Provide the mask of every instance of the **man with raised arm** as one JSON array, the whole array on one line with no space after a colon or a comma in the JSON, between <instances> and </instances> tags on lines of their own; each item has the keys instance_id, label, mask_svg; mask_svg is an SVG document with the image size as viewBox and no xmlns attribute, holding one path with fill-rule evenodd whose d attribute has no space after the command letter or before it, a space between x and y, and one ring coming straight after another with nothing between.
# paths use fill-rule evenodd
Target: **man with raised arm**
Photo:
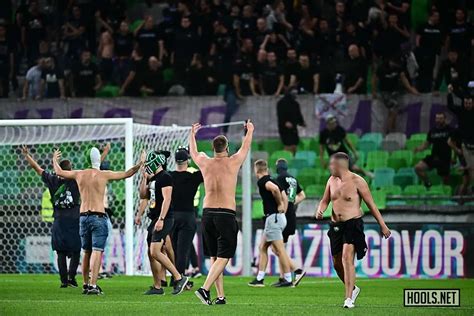
<instances>
[{"instance_id":1,"label":"man with raised arm","mask_svg":"<svg viewBox=\"0 0 474 316\"><path fill-rule=\"evenodd\" d=\"M71 179L76 180L79 190L81 198L80 217L80 232L82 248L84 252L82 265L83 275L83 294L96 295L103 294L102 290L97 285L97 280L101 264L102 257L108 234L107 215L104 208L104 197L107 183L111 180L121 180L132 176L138 171L145 161L145 153L142 153L140 162L128 170L119 172L100 170L101 155L98 149L94 147L90 150L90 160L92 165L92 169L78 170L63 170L59 163L61 152L58 150L54 151L53 162L54 169L57 175L66 179ZM91 270L91 278L89 278L89 271Z\"/></svg>"},{"instance_id":2,"label":"man with raised arm","mask_svg":"<svg viewBox=\"0 0 474 316\"><path fill-rule=\"evenodd\" d=\"M317 219L322 219L324 213L329 203L333 204L331 217L330 228L328 232L333 260L333 264L337 274L341 280L345 285L345 300L343 306L345 308L352 308L360 290L355 284L355 271L354 258L357 253L357 260L362 259L365 255L367 250L367 246L363 229L361 202L364 201L372 214L380 226L382 235L388 239L391 233L384 221L373 199L368 186L366 182L363 178L349 170L349 156L345 153L339 152L331 155L329 166L331 172L331 176L328 180L324 194L320 202L315 215Z\"/></svg>"},{"instance_id":3,"label":"man with raised arm","mask_svg":"<svg viewBox=\"0 0 474 316\"><path fill-rule=\"evenodd\" d=\"M217 291L217 303L226 304L223 283L223 272L230 259L234 256L237 244L238 225L235 216L236 205L235 196L238 173L250 149L254 127L249 119L244 126L246 133L242 145L238 152L229 157L227 137L220 135L213 139L214 158L209 157L204 153L198 153L195 136L201 126L197 123L192 126L189 138L189 145L190 155L201 171L204 180L205 194L203 205L202 228L204 255L211 257L211 266L205 282L202 287L195 292L196 296L200 299L203 304L211 305L210 288L215 283Z\"/></svg>"}]
</instances>

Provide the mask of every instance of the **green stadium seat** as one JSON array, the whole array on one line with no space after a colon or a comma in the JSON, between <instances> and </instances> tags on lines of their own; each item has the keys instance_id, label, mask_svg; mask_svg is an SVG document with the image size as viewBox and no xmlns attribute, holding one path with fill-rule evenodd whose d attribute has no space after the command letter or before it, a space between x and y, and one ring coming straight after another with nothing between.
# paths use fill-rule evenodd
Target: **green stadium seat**
<instances>
[{"instance_id":1,"label":"green stadium seat","mask_svg":"<svg viewBox=\"0 0 474 316\"><path fill-rule=\"evenodd\" d=\"M421 160L425 158L431 154L431 149L428 149L423 151L415 153L413 159L413 163L415 164L419 162Z\"/></svg>"},{"instance_id":2,"label":"green stadium seat","mask_svg":"<svg viewBox=\"0 0 474 316\"><path fill-rule=\"evenodd\" d=\"M211 142L207 140L200 140L202 141L197 141L197 147L199 152L213 152L213 147L212 142Z\"/></svg>"},{"instance_id":3,"label":"green stadium seat","mask_svg":"<svg viewBox=\"0 0 474 316\"><path fill-rule=\"evenodd\" d=\"M429 178L432 185L438 185L443 184L443 178L440 176L438 174L436 170L432 170L427 173L428 178Z\"/></svg>"},{"instance_id":4,"label":"green stadium seat","mask_svg":"<svg viewBox=\"0 0 474 316\"><path fill-rule=\"evenodd\" d=\"M276 151L271 154L268 162L270 167L273 169L275 168L276 162L279 159L285 159L289 163L291 162L293 158L293 154L291 152L283 150L280 150Z\"/></svg>"},{"instance_id":5,"label":"green stadium seat","mask_svg":"<svg viewBox=\"0 0 474 316\"><path fill-rule=\"evenodd\" d=\"M317 156L315 152L313 151L309 151L300 151L296 152L295 158L298 159L305 159L310 167L314 166L315 164L316 158Z\"/></svg>"},{"instance_id":6,"label":"green stadium seat","mask_svg":"<svg viewBox=\"0 0 474 316\"><path fill-rule=\"evenodd\" d=\"M283 145L279 139L267 139L262 142L261 147L262 150L268 152L270 156L273 152L274 152L278 150L283 150Z\"/></svg>"},{"instance_id":7,"label":"green stadium seat","mask_svg":"<svg viewBox=\"0 0 474 316\"><path fill-rule=\"evenodd\" d=\"M360 139L357 145L357 149L361 152L367 152L374 151L379 149L379 143L378 145L375 141L371 140Z\"/></svg>"},{"instance_id":8,"label":"green stadium seat","mask_svg":"<svg viewBox=\"0 0 474 316\"><path fill-rule=\"evenodd\" d=\"M406 134L397 132L398 133L390 133L385 136L384 140L390 141L394 141L398 143L399 145L399 149L405 148L405 144L407 139Z\"/></svg>"},{"instance_id":9,"label":"green stadium seat","mask_svg":"<svg viewBox=\"0 0 474 316\"><path fill-rule=\"evenodd\" d=\"M452 189L449 185L445 185L439 184L441 185L434 185L431 187L429 189L427 193L429 195L435 195L440 196L444 195L448 196L452 195Z\"/></svg>"},{"instance_id":10,"label":"green stadium seat","mask_svg":"<svg viewBox=\"0 0 474 316\"><path fill-rule=\"evenodd\" d=\"M316 198L321 198L324 193L325 187L325 185L316 185L312 184L314 185L310 185L303 189L307 197Z\"/></svg>"},{"instance_id":11,"label":"green stadium seat","mask_svg":"<svg viewBox=\"0 0 474 316\"><path fill-rule=\"evenodd\" d=\"M379 133L376 132L372 133L367 133L362 135L361 140L369 140L374 141L377 145L379 147L383 139L383 137L382 133Z\"/></svg>"},{"instance_id":12,"label":"green stadium seat","mask_svg":"<svg viewBox=\"0 0 474 316\"><path fill-rule=\"evenodd\" d=\"M402 195L409 196L425 196L427 192L425 186L421 185L409 185L404 188ZM421 205L425 203L425 201L421 200L414 200L410 199L412 200L407 200L407 204L412 205Z\"/></svg>"},{"instance_id":13,"label":"green stadium seat","mask_svg":"<svg viewBox=\"0 0 474 316\"><path fill-rule=\"evenodd\" d=\"M406 143L406 149L412 151L416 148L420 146L424 143L424 140L414 139L408 139Z\"/></svg>"},{"instance_id":14,"label":"green stadium seat","mask_svg":"<svg viewBox=\"0 0 474 316\"><path fill-rule=\"evenodd\" d=\"M402 189L400 186L396 185L388 185L386 186L382 186L378 189L382 191L383 191L388 195L401 195L402 191Z\"/></svg>"},{"instance_id":15,"label":"green stadium seat","mask_svg":"<svg viewBox=\"0 0 474 316\"><path fill-rule=\"evenodd\" d=\"M111 97L118 97L119 95L120 87L112 85L105 85L105 86L100 89L100 90L96 92L96 97L106 97L104 98Z\"/></svg>"},{"instance_id":16,"label":"green stadium seat","mask_svg":"<svg viewBox=\"0 0 474 316\"><path fill-rule=\"evenodd\" d=\"M419 140L426 141L427 137L427 134L425 133L415 133L417 134L412 134L409 139L412 140Z\"/></svg>"},{"instance_id":17,"label":"green stadium seat","mask_svg":"<svg viewBox=\"0 0 474 316\"><path fill-rule=\"evenodd\" d=\"M380 188L385 186L389 186L393 185L393 179L395 175L395 173L394 169L390 168L376 168L374 172L374 178L372 181L372 187L376 188Z\"/></svg>"},{"instance_id":18,"label":"green stadium seat","mask_svg":"<svg viewBox=\"0 0 474 316\"><path fill-rule=\"evenodd\" d=\"M294 168L289 168L287 171L288 173L294 177L298 177L299 171L298 169Z\"/></svg>"},{"instance_id":19,"label":"green stadium seat","mask_svg":"<svg viewBox=\"0 0 474 316\"><path fill-rule=\"evenodd\" d=\"M388 161L389 153L384 151L369 151L367 155L366 168L370 170L374 170L378 168L382 168L387 166Z\"/></svg>"},{"instance_id":20,"label":"green stadium seat","mask_svg":"<svg viewBox=\"0 0 474 316\"><path fill-rule=\"evenodd\" d=\"M269 156L268 152L264 151L253 151L251 152L252 156L252 160L255 161L260 159L268 161Z\"/></svg>"},{"instance_id":21,"label":"green stadium seat","mask_svg":"<svg viewBox=\"0 0 474 316\"><path fill-rule=\"evenodd\" d=\"M358 144L360 138L358 134L352 133L346 133L347 137L349 140L353 145L353 146L357 148L357 144Z\"/></svg>"},{"instance_id":22,"label":"green stadium seat","mask_svg":"<svg viewBox=\"0 0 474 316\"><path fill-rule=\"evenodd\" d=\"M319 150L319 135L316 136L310 139L309 147L305 150L312 150L316 152L320 151Z\"/></svg>"},{"instance_id":23,"label":"green stadium seat","mask_svg":"<svg viewBox=\"0 0 474 316\"><path fill-rule=\"evenodd\" d=\"M395 185L397 185L403 188L407 187L407 186L416 184L417 183L416 178L417 180L416 174L415 176L410 174L402 174L398 173L394 176L393 183Z\"/></svg>"},{"instance_id":24,"label":"green stadium seat","mask_svg":"<svg viewBox=\"0 0 474 316\"><path fill-rule=\"evenodd\" d=\"M298 180L303 187L305 188L310 185L315 184L324 184L326 183L328 178L329 178L329 171L313 168L305 168L299 171Z\"/></svg>"},{"instance_id":25,"label":"green stadium seat","mask_svg":"<svg viewBox=\"0 0 474 316\"><path fill-rule=\"evenodd\" d=\"M165 84L173 82L174 78L174 69L169 67L168 67L163 70L163 81Z\"/></svg>"},{"instance_id":26,"label":"green stadium seat","mask_svg":"<svg viewBox=\"0 0 474 316\"><path fill-rule=\"evenodd\" d=\"M374 201L377 207L382 210L386 208L386 193L383 191L373 191L372 194ZM363 202L362 205L362 209L364 212L365 213L369 211L369 210L365 202Z\"/></svg>"},{"instance_id":27,"label":"green stadium seat","mask_svg":"<svg viewBox=\"0 0 474 316\"><path fill-rule=\"evenodd\" d=\"M142 19L138 19L134 21L129 25L129 28L132 33L139 27L142 22L143 24L143 20Z\"/></svg>"},{"instance_id":28,"label":"green stadium seat","mask_svg":"<svg viewBox=\"0 0 474 316\"><path fill-rule=\"evenodd\" d=\"M292 159L289 164L289 167L299 170L306 168L311 167L314 165L314 161L313 160L313 165L310 165L308 161L306 159L302 159L296 158L294 159Z\"/></svg>"},{"instance_id":29,"label":"green stadium seat","mask_svg":"<svg viewBox=\"0 0 474 316\"><path fill-rule=\"evenodd\" d=\"M388 161L388 166L396 170L400 169L401 168L412 166L413 157L413 153L411 151L407 150L398 150L391 153L389 158Z\"/></svg>"},{"instance_id":30,"label":"green stadium seat","mask_svg":"<svg viewBox=\"0 0 474 316\"><path fill-rule=\"evenodd\" d=\"M310 150L312 138L301 138L297 148L299 152L300 151L305 150Z\"/></svg>"},{"instance_id":31,"label":"green stadium seat","mask_svg":"<svg viewBox=\"0 0 474 316\"><path fill-rule=\"evenodd\" d=\"M252 203L252 219L259 219L261 220L264 216L263 205L261 200L254 200Z\"/></svg>"}]
</instances>

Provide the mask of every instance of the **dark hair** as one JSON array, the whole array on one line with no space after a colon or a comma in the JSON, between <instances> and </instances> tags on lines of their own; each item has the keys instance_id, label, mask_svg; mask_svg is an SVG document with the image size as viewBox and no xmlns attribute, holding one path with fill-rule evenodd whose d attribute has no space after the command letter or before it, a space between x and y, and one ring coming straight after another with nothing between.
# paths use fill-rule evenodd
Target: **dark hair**
<instances>
[{"instance_id":1,"label":"dark hair","mask_svg":"<svg viewBox=\"0 0 474 316\"><path fill-rule=\"evenodd\" d=\"M72 165L70 161L70 160L65 159L67 160L62 160L59 164L61 168L61 169L66 170L72 170Z\"/></svg>"},{"instance_id":2,"label":"dark hair","mask_svg":"<svg viewBox=\"0 0 474 316\"><path fill-rule=\"evenodd\" d=\"M332 159L341 160L345 160L349 161L349 157L348 154L347 154L343 152L336 152L338 153L334 153L331 157Z\"/></svg>"},{"instance_id":3,"label":"dark hair","mask_svg":"<svg viewBox=\"0 0 474 316\"><path fill-rule=\"evenodd\" d=\"M446 113L443 111L438 111L440 112L436 112L435 115L444 115L442 116L447 117Z\"/></svg>"},{"instance_id":4,"label":"dark hair","mask_svg":"<svg viewBox=\"0 0 474 316\"><path fill-rule=\"evenodd\" d=\"M223 135L217 135L213 140L213 148L216 153L221 153L225 151L228 147L228 142L227 138Z\"/></svg>"}]
</instances>

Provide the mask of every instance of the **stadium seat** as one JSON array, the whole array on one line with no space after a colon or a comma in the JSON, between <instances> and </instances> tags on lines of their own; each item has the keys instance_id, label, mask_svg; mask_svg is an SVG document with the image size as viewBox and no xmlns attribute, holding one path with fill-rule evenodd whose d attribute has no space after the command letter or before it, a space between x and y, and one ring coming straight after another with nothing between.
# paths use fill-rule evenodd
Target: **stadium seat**
<instances>
[{"instance_id":1,"label":"stadium seat","mask_svg":"<svg viewBox=\"0 0 474 316\"><path fill-rule=\"evenodd\" d=\"M384 151L371 151L367 153L366 168L370 170L374 170L378 168L382 168L387 166L388 159L389 155L389 153Z\"/></svg>"},{"instance_id":2,"label":"stadium seat","mask_svg":"<svg viewBox=\"0 0 474 316\"><path fill-rule=\"evenodd\" d=\"M325 185L316 185L312 184L314 185L310 185L303 189L307 197L314 198L321 198L324 193L325 187Z\"/></svg>"},{"instance_id":3,"label":"stadium seat","mask_svg":"<svg viewBox=\"0 0 474 316\"><path fill-rule=\"evenodd\" d=\"M307 151L300 151L296 152L295 158L298 159L304 159L306 160L309 167L311 167L315 165L316 158L317 156L315 152L313 151L309 151L309 150Z\"/></svg>"},{"instance_id":4,"label":"stadium seat","mask_svg":"<svg viewBox=\"0 0 474 316\"><path fill-rule=\"evenodd\" d=\"M426 193L427 196L431 196L435 197L440 196L451 196L452 190L450 186L446 185L434 185L428 189ZM434 200L429 200L428 199L427 204L432 205L450 205L445 203L450 202L449 200L437 199L432 199Z\"/></svg>"},{"instance_id":5,"label":"stadium seat","mask_svg":"<svg viewBox=\"0 0 474 316\"><path fill-rule=\"evenodd\" d=\"M268 152L264 151L252 151L252 160L255 161L260 159L268 161L269 156Z\"/></svg>"},{"instance_id":6,"label":"stadium seat","mask_svg":"<svg viewBox=\"0 0 474 316\"><path fill-rule=\"evenodd\" d=\"M291 152L283 150L279 150L274 152L270 155L269 161L268 159L269 166L273 169L275 169L276 162L277 160L282 158L287 160L288 163L290 163L293 158L293 154Z\"/></svg>"},{"instance_id":7,"label":"stadium seat","mask_svg":"<svg viewBox=\"0 0 474 316\"><path fill-rule=\"evenodd\" d=\"M261 149L264 151L268 152L270 156L273 152L274 152L278 150L283 150L283 145L279 139L267 139L262 142Z\"/></svg>"},{"instance_id":8,"label":"stadium seat","mask_svg":"<svg viewBox=\"0 0 474 316\"><path fill-rule=\"evenodd\" d=\"M257 219L261 220L264 216L263 206L262 201L258 199L259 200L254 200L252 203L252 219Z\"/></svg>"},{"instance_id":9,"label":"stadium seat","mask_svg":"<svg viewBox=\"0 0 474 316\"><path fill-rule=\"evenodd\" d=\"M200 140L202 141L197 141L197 148L199 152L213 152L213 146L211 141L207 140Z\"/></svg>"},{"instance_id":10,"label":"stadium seat","mask_svg":"<svg viewBox=\"0 0 474 316\"><path fill-rule=\"evenodd\" d=\"M402 174L398 173L394 176L393 183L395 185L397 185L403 188L407 187L407 186L416 184L417 183L416 179L417 179L416 175L408 174Z\"/></svg>"},{"instance_id":11,"label":"stadium seat","mask_svg":"<svg viewBox=\"0 0 474 316\"><path fill-rule=\"evenodd\" d=\"M143 23L143 20L142 19L138 19L134 21L129 25L130 32L132 32L132 33L138 28L141 23Z\"/></svg>"},{"instance_id":12,"label":"stadium seat","mask_svg":"<svg viewBox=\"0 0 474 316\"><path fill-rule=\"evenodd\" d=\"M393 180L395 173L394 169L390 168L376 168L374 172L374 178L372 181L372 187L376 188L380 188L385 186L389 186L393 185Z\"/></svg>"},{"instance_id":13,"label":"stadium seat","mask_svg":"<svg viewBox=\"0 0 474 316\"><path fill-rule=\"evenodd\" d=\"M428 149L423 151L415 153L414 152L413 160L413 164L415 164L419 162L421 160L425 158L431 154L431 149Z\"/></svg>"},{"instance_id":14,"label":"stadium seat","mask_svg":"<svg viewBox=\"0 0 474 316\"><path fill-rule=\"evenodd\" d=\"M386 208L386 193L383 191L378 191L373 191L372 194L374 201L377 207L382 210ZM362 205L362 209L364 212L365 213L369 211L369 210L365 202L363 202Z\"/></svg>"},{"instance_id":15,"label":"stadium seat","mask_svg":"<svg viewBox=\"0 0 474 316\"><path fill-rule=\"evenodd\" d=\"M310 150L312 138L301 138L297 148L299 150L297 151Z\"/></svg>"},{"instance_id":16,"label":"stadium seat","mask_svg":"<svg viewBox=\"0 0 474 316\"><path fill-rule=\"evenodd\" d=\"M409 196L417 196L421 197L426 195L426 190L425 186L421 185L407 185L403 191L402 195ZM425 204L425 200L416 199L418 200L411 199L407 200L407 204L412 205L420 205Z\"/></svg>"},{"instance_id":17,"label":"stadium seat","mask_svg":"<svg viewBox=\"0 0 474 316\"><path fill-rule=\"evenodd\" d=\"M304 188L308 187L309 185L316 184L316 177L317 169L313 168L305 168L301 170L300 169L298 176L298 180L300 184Z\"/></svg>"},{"instance_id":18,"label":"stadium seat","mask_svg":"<svg viewBox=\"0 0 474 316\"><path fill-rule=\"evenodd\" d=\"M299 170L306 168L311 167L314 165L314 160L312 165L310 165L306 159L303 159L295 158L291 160L289 164L289 167Z\"/></svg>"},{"instance_id":19,"label":"stadium seat","mask_svg":"<svg viewBox=\"0 0 474 316\"><path fill-rule=\"evenodd\" d=\"M305 150L311 150L317 152L319 151L319 135L315 136L317 137L311 138L309 145L309 147Z\"/></svg>"},{"instance_id":20,"label":"stadium seat","mask_svg":"<svg viewBox=\"0 0 474 316\"><path fill-rule=\"evenodd\" d=\"M412 134L409 139L412 140L417 140L426 141L427 137L427 134L425 133L415 133L417 134Z\"/></svg>"},{"instance_id":21,"label":"stadium seat","mask_svg":"<svg viewBox=\"0 0 474 316\"><path fill-rule=\"evenodd\" d=\"M401 149L405 147L406 140L407 140L406 134L402 133L390 133L385 136L384 140L389 141L394 141L398 143L400 148Z\"/></svg>"},{"instance_id":22,"label":"stadium seat","mask_svg":"<svg viewBox=\"0 0 474 316\"><path fill-rule=\"evenodd\" d=\"M398 150L391 153L389 158L388 161L388 166L396 170L407 167L412 166L413 157L413 153L411 151L405 150Z\"/></svg>"},{"instance_id":23,"label":"stadium seat","mask_svg":"<svg viewBox=\"0 0 474 316\"><path fill-rule=\"evenodd\" d=\"M393 152L393 151L402 149L403 147L400 146L399 142L392 140L388 140L384 139L381 144L381 150L383 150L389 152Z\"/></svg>"},{"instance_id":24,"label":"stadium seat","mask_svg":"<svg viewBox=\"0 0 474 316\"><path fill-rule=\"evenodd\" d=\"M298 177L299 171L299 169L293 168L289 168L287 171L289 174L295 177Z\"/></svg>"},{"instance_id":25,"label":"stadium seat","mask_svg":"<svg viewBox=\"0 0 474 316\"><path fill-rule=\"evenodd\" d=\"M374 151L379 149L379 145L374 141L372 140L368 140L360 139L357 145L357 149L361 152L365 152Z\"/></svg>"},{"instance_id":26,"label":"stadium seat","mask_svg":"<svg viewBox=\"0 0 474 316\"><path fill-rule=\"evenodd\" d=\"M382 191L383 191L388 195L401 195L402 191L402 189L400 186L396 185L388 185L386 186L382 186L378 189Z\"/></svg>"},{"instance_id":27,"label":"stadium seat","mask_svg":"<svg viewBox=\"0 0 474 316\"><path fill-rule=\"evenodd\" d=\"M357 148L357 144L358 144L360 138L358 134L352 133L347 133L347 137L349 140L353 145L353 146Z\"/></svg>"},{"instance_id":28,"label":"stadium seat","mask_svg":"<svg viewBox=\"0 0 474 316\"><path fill-rule=\"evenodd\" d=\"M406 146L405 144L406 149L412 151L416 148L420 146L424 143L424 140L414 139L410 139L406 141Z\"/></svg>"},{"instance_id":29,"label":"stadium seat","mask_svg":"<svg viewBox=\"0 0 474 316\"><path fill-rule=\"evenodd\" d=\"M383 137L382 133L367 133L362 135L361 140L369 140L374 141L377 145L379 148L383 138Z\"/></svg>"}]
</instances>

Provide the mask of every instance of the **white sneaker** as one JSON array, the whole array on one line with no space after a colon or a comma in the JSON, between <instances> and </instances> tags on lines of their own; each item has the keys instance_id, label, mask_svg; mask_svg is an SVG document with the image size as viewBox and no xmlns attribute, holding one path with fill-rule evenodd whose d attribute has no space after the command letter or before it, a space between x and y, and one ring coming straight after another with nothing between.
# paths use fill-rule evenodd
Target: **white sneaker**
<instances>
[{"instance_id":1,"label":"white sneaker","mask_svg":"<svg viewBox=\"0 0 474 316\"><path fill-rule=\"evenodd\" d=\"M360 288L356 286L354 286L354 291L353 289L351 300L352 298L352 300L354 304L357 298L360 293Z\"/></svg>"},{"instance_id":2,"label":"white sneaker","mask_svg":"<svg viewBox=\"0 0 474 316\"><path fill-rule=\"evenodd\" d=\"M345 299L343 307L346 308L353 308L355 307L354 303L351 298L346 298L346 301Z\"/></svg>"}]
</instances>

